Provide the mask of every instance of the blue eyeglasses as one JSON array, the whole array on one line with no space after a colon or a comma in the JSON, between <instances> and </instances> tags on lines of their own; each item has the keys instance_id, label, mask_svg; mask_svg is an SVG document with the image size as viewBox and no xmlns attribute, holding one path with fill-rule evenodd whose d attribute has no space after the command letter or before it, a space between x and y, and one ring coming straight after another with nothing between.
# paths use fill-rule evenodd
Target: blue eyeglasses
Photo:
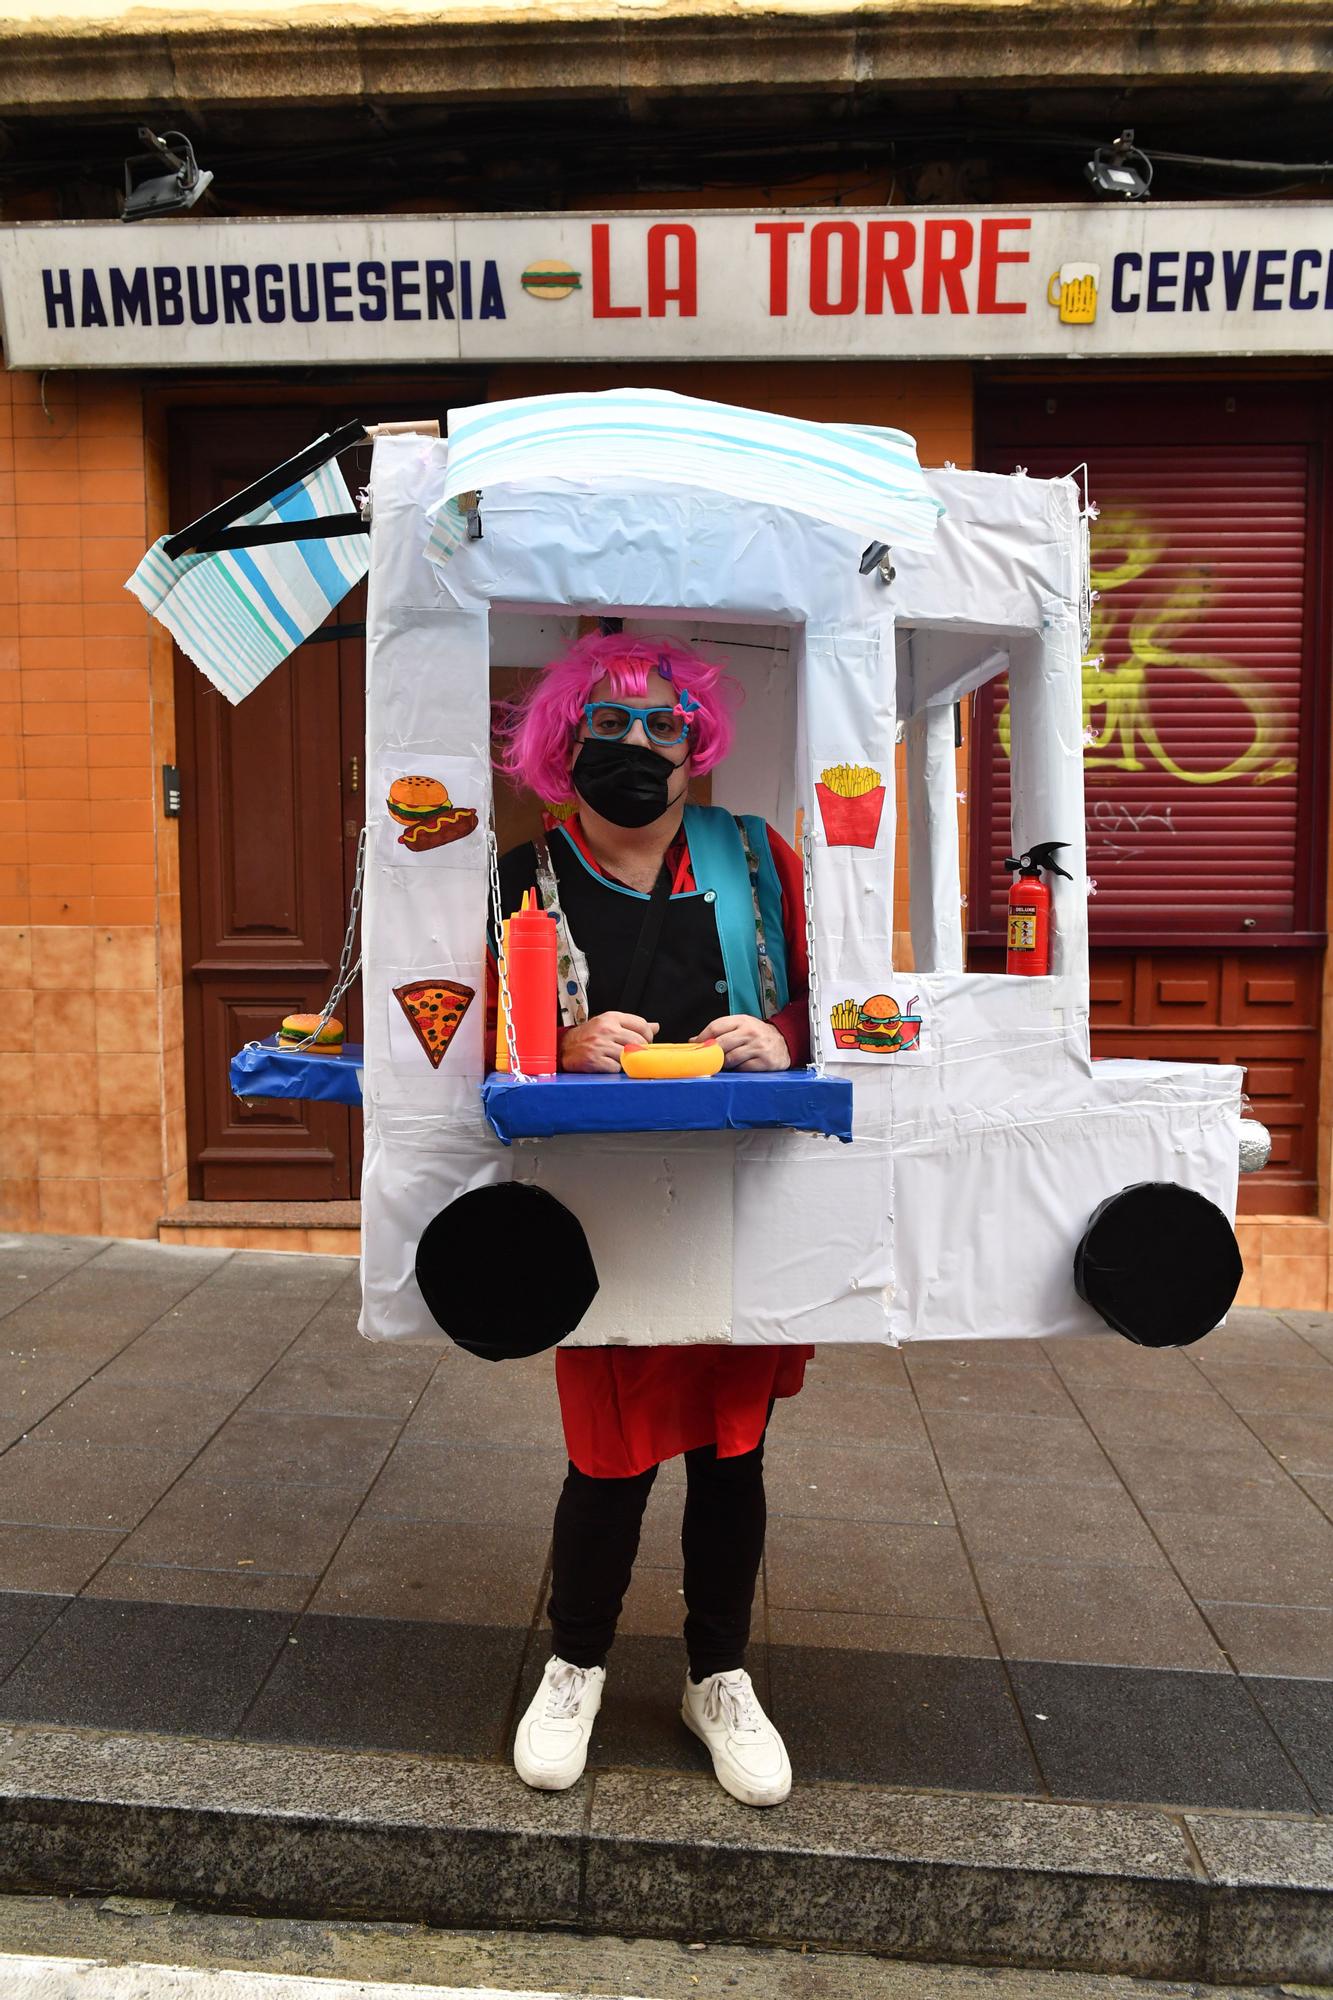
<instances>
[{"instance_id":1,"label":"blue eyeglasses","mask_svg":"<svg viewBox=\"0 0 1333 2000\"><path fill-rule=\"evenodd\" d=\"M643 707L608 701L591 701L584 704L584 712L591 738L610 742L623 741L637 720L642 724L645 736L655 747L672 747L684 741L689 734L692 715L698 711L699 704L692 700L687 689L682 689L677 706Z\"/></svg>"}]
</instances>

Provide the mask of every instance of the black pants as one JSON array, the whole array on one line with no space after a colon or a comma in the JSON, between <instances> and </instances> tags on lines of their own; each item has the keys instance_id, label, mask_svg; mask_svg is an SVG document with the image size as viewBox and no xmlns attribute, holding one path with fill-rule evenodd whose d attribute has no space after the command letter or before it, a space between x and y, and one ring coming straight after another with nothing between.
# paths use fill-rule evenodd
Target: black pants
<instances>
[{"instance_id":1,"label":"black pants","mask_svg":"<svg viewBox=\"0 0 1333 2000\"><path fill-rule=\"evenodd\" d=\"M687 1488L681 1531L686 1613L684 1632L690 1672L696 1679L743 1666L766 1525L762 1439L750 1453L719 1459L714 1444L685 1452ZM659 1467L629 1478L589 1478L571 1463L555 1514L552 1592L548 1607L555 1654L579 1667L603 1666L611 1645L638 1548L643 1512Z\"/></svg>"}]
</instances>

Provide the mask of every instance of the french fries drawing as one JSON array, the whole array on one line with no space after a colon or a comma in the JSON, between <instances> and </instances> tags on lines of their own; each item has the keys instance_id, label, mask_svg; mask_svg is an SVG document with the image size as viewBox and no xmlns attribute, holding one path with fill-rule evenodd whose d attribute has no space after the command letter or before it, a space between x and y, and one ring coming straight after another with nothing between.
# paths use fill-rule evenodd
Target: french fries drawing
<instances>
[{"instance_id":1,"label":"french fries drawing","mask_svg":"<svg viewBox=\"0 0 1333 2000\"><path fill-rule=\"evenodd\" d=\"M885 792L880 772L873 767L857 764L842 763L824 768L815 789L826 840L830 846L840 845L873 848L878 837Z\"/></svg>"}]
</instances>

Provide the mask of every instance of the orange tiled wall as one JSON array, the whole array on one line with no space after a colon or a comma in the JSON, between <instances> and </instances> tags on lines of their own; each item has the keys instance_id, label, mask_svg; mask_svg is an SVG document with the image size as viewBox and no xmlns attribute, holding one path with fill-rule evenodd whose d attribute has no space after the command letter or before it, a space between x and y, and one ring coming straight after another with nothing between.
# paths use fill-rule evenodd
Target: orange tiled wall
<instances>
[{"instance_id":1,"label":"orange tiled wall","mask_svg":"<svg viewBox=\"0 0 1333 2000\"><path fill-rule=\"evenodd\" d=\"M117 377L47 376L44 401L37 375L0 373L0 1228L134 1235L153 1235L168 1194L168 1161L183 1191L184 1115L179 1075L169 1085L167 1054L180 1043L178 911L174 831L159 822L156 767L170 757L171 650L151 637L143 612L122 586L147 544L149 502L142 401L137 384Z\"/></svg>"},{"instance_id":2,"label":"orange tiled wall","mask_svg":"<svg viewBox=\"0 0 1333 2000\"><path fill-rule=\"evenodd\" d=\"M1237 1221L1236 1230L1246 1270L1237 1303L1241 1305L1312 1311L1325 1311L1333 1297L1330 1268L1330 1237L1327 1219L1247 1216Z\"/></svg>"}]
</instances>

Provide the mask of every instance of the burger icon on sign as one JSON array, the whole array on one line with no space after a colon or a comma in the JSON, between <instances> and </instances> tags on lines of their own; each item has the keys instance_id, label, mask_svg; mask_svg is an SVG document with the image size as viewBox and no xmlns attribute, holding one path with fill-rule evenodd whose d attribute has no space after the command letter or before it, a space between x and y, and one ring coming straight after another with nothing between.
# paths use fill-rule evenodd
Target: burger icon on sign
<instances>
[{"instance_id":1,"label":"burger icon on sign","mask_svg":"<svg viewBox=\"0 0 1333 2000\"><path fill-rule=\"evenodd\" d=\"M581 287L581 274L563 260L551 258L533 260L526 265L521 276L522 287L530 296L550 300L565 299Z\"/></svg>"}]
</instances>

